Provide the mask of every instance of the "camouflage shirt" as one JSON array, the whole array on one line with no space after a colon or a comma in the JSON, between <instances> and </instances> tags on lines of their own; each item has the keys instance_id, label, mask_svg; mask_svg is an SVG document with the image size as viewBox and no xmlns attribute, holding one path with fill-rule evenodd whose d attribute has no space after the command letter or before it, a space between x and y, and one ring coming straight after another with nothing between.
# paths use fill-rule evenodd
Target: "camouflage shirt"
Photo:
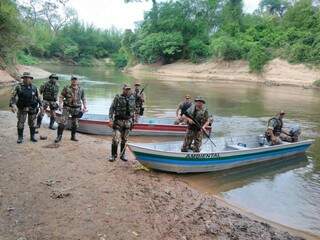
<instances>
[{"instance_id":1,"label":"camouflage shirt","mask_svg":"<svg viewBox=\"0 0 320 240\"><path fill-rule=\"evenodd\" d=\"M142 91L140 89L136 88L134 91L135 103L137 108L141 108L143 105L144 101L144 97L143 93L139 93Z\"/></svg>"},{"instance_id":2,"label":"camouflage shirt","mask_svg":"<svg viewBox=\"0 0 320 240\"><path fill-rule=\"evenodd\" d=\"M40 87L40 94L44 95L43 96L43 99L47 101L57 101L59 89L59 85L56 83L49 80Z\"/></svg>"},{"instance_id":3,"label":"camouflage shirt","mask_svg":"<svg viewBox=\"0 0 320 240\"><path fill-rule=\"evenodd\" d=\"M81 107L82 105L86 100L85 94L83 89L79 86L78 86L75 88L74 88L70 85L64 87L61 93L61 96L63 99L64 106L73 107Z\"/></svg>"},{"instance_id":4,"label":"camouflage shirt","mask_svg":"<svg viewBox=\"0 0 320 240\"><path fill-rule=\"evenodd\" d=\"M19 83L19 84L15 86L11 94L10 102L9 106L11 107L15 104L19 109L28 108L37 108L37 107L42 105L42 102L40 97L39 96L37 87L33 84L29 85L23 83Z\"/></svg>"},{"instance_id":5,"label":"camouflage shirt","mask_svg":"<svg viewBox=\"0 0 320 240\"><path fill-rule=\"evenodd\" d=\"M201 127L207 122L209 118L209 114L206 107L204 107L201 109L197 109L195 105L193 103L192 106L187 109L186 111L187 115L189 115L201 125ZM194 124L189 124L188 127L189 129L194 130L201 130Z\"/></svg>"},{"instance_id":6,"label":"camouflage shirt","mask_svg":"<svg viewBox=\"0 0 320 240\"><path fill-rule=\"evenodd\" d=\"M116 95L110 107L109 112L109 118L113 120L118 120L116 119L124 120L128 120L134 117L135 103L135 98L132 94L128 96L122 94L120 95Z\"/></svg>"},{"instance_id":7,"label":"camouflage shirt","mask_svg":"<svg viewBox=\"0 0 320 240\"><path fill-rule=\"evenodd\" d=\"M178 110L180 110L180 114L181 116L192 106L192 102L190 101L191 102L186 101L182 101L178 106Z\"/></svg>"}]
</instances>

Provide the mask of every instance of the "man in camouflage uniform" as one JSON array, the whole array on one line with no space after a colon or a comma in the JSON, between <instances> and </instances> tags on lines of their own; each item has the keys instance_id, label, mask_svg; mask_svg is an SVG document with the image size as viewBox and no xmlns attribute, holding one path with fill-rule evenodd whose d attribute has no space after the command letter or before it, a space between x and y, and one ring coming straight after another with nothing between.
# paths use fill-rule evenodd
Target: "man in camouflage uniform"
<instances>
[{"instance_id":1,"label":"man in camouflage uniform","mask_svg":"<svg viewBox=\"0 0 320 240\"><path fill-rule=\"evenodd\" d=\"M111 150L111 155L109 161L113 162L117 157L118 147L120 141L121 143L120 152L121 150L120 159L124 161L128 161L127 160L125 153L126 144L129 132L132 128L133 124L135 108L135 98L131 92L131 88L127 85L123 85L123 91L121 95L116 95L110 107L109 112L109 126L113 128L113 136Z\"/></svg>"},{"instance_id":2,"label":"man in camouflage uniform","mask_svg":"<svg viewBox=\"0 0 320 240\"><path fill-rule=\"evenodd\" d=\"M38 142L35 138L35 122L38 111L42 107L42 103L36 86L32 84L33 77L28 72L24 72L22 78L22 83L19 83L14 89L11 96L10 103L10 108L13 113L17 112L17 116L18 120L17 125L18 138L17 143L19 144L23 142L23 136L24 126L27 116L28 118L28 123L30 130L30 140L33 142Z\"/></svg>"},{"instance_id":3,"label":"man in camouflage uniform","mask_svg":"<svg viewBox=\"0 0 320 240\"><path fill-rule=\"evenodd\" d=\"M202 97L198 97L194 99L195 103L192 106L187 109L183 116L188 125L188 128L184 141L181 151L184 152L188 152L189 149L191 149L191 145L193 142L193 151L196 152L200 152L200 148L202 144L203 131L206 131L206 127L208 127L209 123L209 115L206 107L205 106L205 101Z\"/></svg>"},{"instance_id":4,"label":"man in camouflage uniform","mask_svg":"<svg viewBox=\"0 0 320 240\"><path fill-rule=\"evenodd\" d=\"M37 128L40 128L44 114L48 107L49 107L50 111L50 121L49 128L53 130L54 130L53 126L55 121L55 112L59 107L57 102L58 98L59 86L57 82L58 78L57 74L52 74L49 76L49 80L40 87L40 92L43 96L43 111L39 112L37 119Z\"/></svg>"},{"instance_id":5,"label":"man in camouflage uniform","mask_svg":"<svg viewBox=\"0 0 320 240\"><path fill-rule=\"evenodd\" d=\"M135 87L133 95L134 95L135 99L135 114L134 121L137 122L138 122L139 117L143 115L144 110L143 106L144 102L144 95L141 89L140 88L141 84L139 83L135 83L134 86Z\"/></svg>"},{"instance_id":6,"label":"man in camouflage uniform","mask_svg":"<svg viewBox=\"0 0 320 240\"><path fill-rule=\"evenodd\" d=\"M60 95L59 102L59 108L62 109L62 116L57 119L58 125L56 143L61 142L63 133L66 123L71 115L71 141L79 141L76 137L76 133L78 126L78 119L81 118L84 112L88 111L87 107L87 103L84 91L79 85L78 78L72 75L71 80L71 85L64 87Z\"/></svg>"},{"instance_id":7,"label":"man in camouflage uniform","mask_svg":"<svg viewBox=\"0 0 320 240\"><path fill-rule=\"evenodd\" d=\"M184 101L181 102L178 106L176 112L176 119L175 124L178 125L184 123L183 115L188 108L191 107L192 103L190 95L186 95Z\"/></svg>"},{"instance_id":8,"label":"man in camouflage uniform","mask_svg":"<svg viewBox=\"0 0 320 240\"><path fill-rule=\"evenodd\" d=\"M265 133L265 135L268 141L271 142L272 145L276 145L281 143L281 141L292 142L294 141L293 137L290 136L290 134L283 130L283 118L285 114L285 113L282 109L276 116L269 119L267 129Z\"/></svg>"}]
</instances>

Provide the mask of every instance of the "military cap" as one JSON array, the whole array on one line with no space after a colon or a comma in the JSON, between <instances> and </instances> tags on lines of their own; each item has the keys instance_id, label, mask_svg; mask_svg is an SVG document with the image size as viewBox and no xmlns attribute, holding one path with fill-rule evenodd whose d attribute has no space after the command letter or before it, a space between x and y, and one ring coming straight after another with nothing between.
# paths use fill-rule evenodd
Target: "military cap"
<instances>
[{"instance_id":1,"label":"military cap","mask_svg":"<svg viewBox=\"0 0 320 240\"><path fill-rule=\"evenodd\" d=\"M129 85L125 84L123 86L123 90L130 90L131 88Z\"/></svg>"},{"instance_id":2,"label":"military cap","mask_svg":"<svg viewBox=\"0 0 320 240\"><path fill-rule=\"evenodd\" d=\"M73 75L71 76L71 80L78 80L78 77L77 77Z\"/></svg>"},{"instance_id":3,"label":"military cap","mask_svg":"<svg viewBox=\"0 0 320 240\"><path fill-rule=\"evenodd\" d=\"M284 110L280 110L279 113L279 115L285 115L286 114Z\"/></svg>"},{"instance_id":4,"label":"military cap","mask_svg":"<svg viewBox=\"0 0 320 240\"><path fill-rule=\"evenodd\" d=\"M50 79L57 79L58 80L59 79L57 75L54 73L50 75L49 78Z\"/></svg>"},{"instance_id":5,"label":"military cap","mask_svg":"<svg viewBox=\"0 0 320 240\"><path fill-rule=\"evenodd\" d=\"M24 72L22 76L20 77L23 78L29 78L33 79L32 75L28 72Z\"/></svg>"},{"instance_id":6,"label":"military cap","mask_svg":"<svg viewBox=\"0 0 320 240\"><path fill-rule=\"evenodd\" d=\"M137 82L133 85L136 86L140 86L142 85L138 82Z\"/></svg>"},{"instance_id":7,"label":"military cap","mask_svg":"<svg viewBox=\"0 0 320 240\"><path fill-rule=\"evenodd\" d=\"M205 104L206 103L204 99L202 98L204 97L198 96L197 96L194 101L197 102L203 102Z\"/></svg>"}]
</instances>

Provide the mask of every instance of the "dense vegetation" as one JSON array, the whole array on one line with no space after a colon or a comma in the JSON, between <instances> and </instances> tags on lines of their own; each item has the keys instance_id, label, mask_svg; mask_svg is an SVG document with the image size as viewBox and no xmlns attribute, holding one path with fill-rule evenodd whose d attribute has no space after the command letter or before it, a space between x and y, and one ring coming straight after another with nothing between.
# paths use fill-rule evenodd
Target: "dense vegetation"
<instances>
[{"instance_id":1,"label":"dense vegetation","mask_svg":"<svg viewBox=\"0 0 320 240\"><path fill-rule=\"evenodd\" d=\"M259 8L252 14L244 13L242 0L180 0L160 2L152 0L153 8L145 13L144 20L140 22L134 31L128 30L121 32L114 29L108 30L100 30L92 26L85 25L78 20L75 11L64 6L67 0L26 0L29 4L19 5L13 0L1 0L0 5L0 64L12 62L16 56L19 62L30 63L36 62L34 58L58 58L64 61L89 65L95 59L112 57L117 67L121 68L138 62L147 63L170 63L183 58L197 63L210 58L217 58L227 60L234 60L243 59L248 61L252 71L259 72L263 70L263 66L272 58L280 57L294 63L320 64L320 12L319 1L311 0L261 0Z\"/></svg>"}]
</instances>

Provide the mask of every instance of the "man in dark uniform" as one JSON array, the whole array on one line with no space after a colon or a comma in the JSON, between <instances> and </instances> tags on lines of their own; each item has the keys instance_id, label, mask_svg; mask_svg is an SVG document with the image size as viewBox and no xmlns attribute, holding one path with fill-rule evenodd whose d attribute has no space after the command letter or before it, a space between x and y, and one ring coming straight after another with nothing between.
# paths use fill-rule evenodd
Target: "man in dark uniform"
<instances>
[{"instance_id":1,"label":"man in dark uniform","mask_svg":"<svg viewBox=\"0 0 320 240\"><path fill-rule=\"evenodd\" d=\"M113 136L111 150L111 155L108 161L113 162L117 158L118 146L121 141L121 150L120 159L124 161L128 161L127 160L125 153L126 144L129 132L132 128L134 119L135 107L135 98L131 92L130 86L124 84L123 91L121 95L116 95L110 107L109 112L109 125L113 130Z\"/></svg>"},{"instance_id":2,"label":"man in dark uniform","mask_svg":"<svg viewBox=\"0 0 320 240\"><path fill-rule=\"evenodd\" d=\"M49 128L53 130L54 130L53 126L55 121L55 116L56 116L55 112L59 107L57 101L58 100L59 86L57 82L58 78L57 74L52 74L49 76L49 80L40 87L40 92L43 96L43 111L39 112L37 119L37 128L40 128L44 114L48 107L49 107L50 111L50 119Z\"/></svg>"},{"instance_id":3,"label":"man in dark uniform","mask_svg":"<svg viewBox=\"0 0 320 240\"><path fill-rule=\"evenodd\" d=\"M18 138L17 143L19 144L23 142L23 136L24 126L27 116L28 118L28 123L30 130L30 140L33 142L38 142L35 138L35 123L37 114L40 108L42 108L42 102L39 96L38 90L36 86L32 84L33 77L28 72L24 72L22 77L21 77L23 81L16 86L13 91L11 96L10 103L10 108L13 113L17 112L17 116L18 120L17 125Z\"/></svg>"},{"instance_id":4,"label":"man in dark uniform","mask_svg":"<svg viewBox=\"0 0 320 240\"><path fill-rule=\"evenodd\" d=\"M144 95L141 89L140 88L141 84L139 83L135 83L134 86L135 87L133 95L134 95L135 99L135 116L134 121L137 122L140 116L143 116L144 110L143 103L144 105Z\"/></svg>"},{"instance_id":5,"label":"man in dark uniform","mask_svg":"<svg viewBox=\"0 0 320 240\"><path fill-rule=\"evenodd\" d=\"M83 113L88 111L87 106L87 102L84 91L79 85L78 78L72 75L71 80L71 85L65 86L60 95L59 102L59 108L62 109L62 115L58 119L57 123L58 121L57 137L55 141L56 143L61 142L64 129L67 122L71 115L71 141L79 141L76 137L76 132L79 124L78 122L81 117Z\"/></svg>"},{"instance_id":6,"label":"man in dark uniform","mask_svg":"<svg viewBox=\"0 0 320 240\"><path fill-rule=\"evenodd\" d=\"M182 117L186 110L190 107L191 107L192 103L192 101L190 95L186 95L184 101L181 102L178 106L176 112L176 119L175 123L176 125L184 123L185 125L184 121L183 117Z\"/></svg>"},{"instance_id":7,"label":"man in dark uniform","mask_svg":"<svg viewBox=\"0 0 320 240\"><path fill-rule=\"evenodd\" d=\"M294 140L292 136L290 136L290 133L289 133L284 130L283 129L283 118L285 115L285 113L282 109L276 116L269 119L267 129L265 133L265 135L268 141L271 142L272 145L276 145L281 143L281 141L293 142Z\"/></svg>"},{"instance_id":8,"label":"man in dark uniform","mask_svg":"<svg viewBox=\"0 0 320 240\"><path fill-rule=\"evenodd\" d=\"M187 109L183 116L183 117L186 121L188 125L188 129L185 137L183 145L181 149L182 152L187 152L190 148L191 150L191 145L193 142L193 151L196 152L200 152L200 150L202 143L203 131L205 131L209 124L210 123L209 116L207 109L205 106L205 100L201 97L196 97L194 101L196 102L193 105Z\"/></svg>"}]
</instances>

